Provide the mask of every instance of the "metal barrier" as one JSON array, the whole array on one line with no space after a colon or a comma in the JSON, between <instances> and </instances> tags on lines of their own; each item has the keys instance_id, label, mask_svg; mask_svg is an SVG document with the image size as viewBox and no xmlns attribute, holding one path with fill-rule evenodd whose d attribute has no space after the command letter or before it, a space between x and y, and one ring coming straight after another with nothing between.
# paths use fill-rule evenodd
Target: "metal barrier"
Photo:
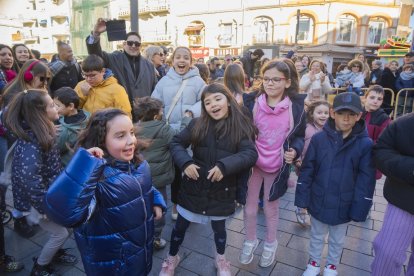
<instances>
[{"instance_id":1,"label":"metal barrier","mask_svg":"<svg viewBox=\"0 0 414 276\"><path fill-rule=\"evenodd\" d=\"M401 89L397 94L396 96L394 110L393 119L395 119L405 114L414 112L414 88L404 88L406 89ZM403 102L402 104L399 102Z\"/></svg>"}]
</instances>

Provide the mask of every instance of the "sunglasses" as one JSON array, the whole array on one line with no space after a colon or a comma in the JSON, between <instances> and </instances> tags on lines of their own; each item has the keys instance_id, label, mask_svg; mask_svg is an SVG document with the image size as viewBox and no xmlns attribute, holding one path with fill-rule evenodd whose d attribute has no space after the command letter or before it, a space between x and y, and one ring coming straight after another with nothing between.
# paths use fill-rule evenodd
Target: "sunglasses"
<instances>
[{"instance_id":1,"label":"sunglasses","mask_svg":"<svg viewBox=\"0 0 414 276\"><path fill-rule=\"evenodd\" d=\"M230 61L233 60L229 58L227 59L226 60L226 61Z\"/></svg>"},{"instance_id":2,"label":"sunglasses","mask_svg":"<svg viewBox=\"0 0 414 276\"><path fill-rule=\"evenodd\" d=\"M40 76L39 78L40 82L44 82L43 83L47 81L48 82L50 82L51 77L50 79L50 77Z\"/></svg>"},{"instance_id":3,"label":"sunglasses","mask_svg":"<svg viewBox=\"0 0 414 276\"><path fill-rule=\"evenodd\" d=\"M126 42L128 46L133 47L131 46L139 47L141 46L141 42L135 41L128 41Z\"/></svg>"},{"instance_id":4,"label":"sunglasses","mask_svg":"<svg viewBox=\"0 0 414 276\"><path fill-rule=\"evenodd\" d=\"M159 55L161 57L165 56L164 55L164 53L156 53L153 55Z\"/></svg>"}]
</instances>

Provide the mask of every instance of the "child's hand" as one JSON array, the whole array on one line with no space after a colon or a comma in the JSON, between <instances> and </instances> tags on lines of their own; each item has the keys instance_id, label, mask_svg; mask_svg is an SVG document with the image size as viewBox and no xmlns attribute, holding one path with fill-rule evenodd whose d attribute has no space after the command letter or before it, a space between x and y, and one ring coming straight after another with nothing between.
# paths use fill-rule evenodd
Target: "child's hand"
<instances>
[{"instance_id":1,"label":"child's hand","mask_svg":"<svg viewBox=\"0 0 414 276\"><path fill-rule=\"evenodd\" d=\"M221 171L218 166L216 166L209 170L209 175L208 173L207 179L210 179L211 182L217 182L223 179L223 175Z\"/></svg>"},{"instance_id":2,"label":"child's hand","mask_svg":"<svg viewBox=\"0 0 414 276\"><path fill-rule=\"evenodd\" d=\"M154 206L153 209L155 217L153 218L156 220L160 220L162 217L162 211L161 207L157 206Z\"/></svg>"},{"instance_id":3,"label":"child's hand","mask_svg":"<svg viewBox=\"0 0 414 276\"><path fill-rule=\"evenodd\" d=\"M199 176L198 171L196 170L200 169L200 167L194 164L190 164L192 165L187 166L184 171L185 175L190 178L194 180L197 180Z\"/></svg>"},{"instance_id":4,"label":"child's hand","mask_svg":"<svg viewBox=\"0 0 414 276\"><path fill-rule=\"evenodd\" d=\"M81 82L80 87L81 91L84 96L88 96L91 88L91 87L86 81L82 83Z\"/></svg>"},{"instance_id":5,"label":"child's hand","mask_svg":"<svg viewBox=\"0 0 414 276\"><path fill-rule=\"evenodd\" d=\"M88 152L95 157L102 159L104 155L104 154L103 150L98 147L94 147L86 150L88 151Z\"/></svg>"},{"instance_id":6,"label":"child's hand","mask_svg":"<svg viewBox=\"0 0 414 276\"><path fill-rule=\"evenodd\" d=\"M296 156L297 155L296 151L292 148L289 148L289 150L284 152L284 157L285 161L287 164L291 164Z\"/></svg>"}]
</instances>

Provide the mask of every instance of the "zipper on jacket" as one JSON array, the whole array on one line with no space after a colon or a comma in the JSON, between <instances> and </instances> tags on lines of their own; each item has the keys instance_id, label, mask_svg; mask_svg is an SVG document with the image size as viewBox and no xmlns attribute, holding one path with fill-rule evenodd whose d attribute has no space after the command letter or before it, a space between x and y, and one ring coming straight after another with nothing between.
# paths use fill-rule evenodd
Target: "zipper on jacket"
<instances>
[{"instance_id":1,"label":"zipper on jacket","mask_svg":"<svg viewBox=\"0 0 414 276\"><path fill-rule=\"evenodd\" d=\"M143 204L144 208L144 221L145 239L144 249L145 255L146 263L148 263L147 248L147 241L148 237L147 226L147 221L148 213L147 215L146 205L142 189L141 185L138 185L138 186L140 190L141 196L141 200ZM131 169L129 165L129 173L132 177ZM130 161L129 162L130 164Z\"/></svg>"}]
</instances>

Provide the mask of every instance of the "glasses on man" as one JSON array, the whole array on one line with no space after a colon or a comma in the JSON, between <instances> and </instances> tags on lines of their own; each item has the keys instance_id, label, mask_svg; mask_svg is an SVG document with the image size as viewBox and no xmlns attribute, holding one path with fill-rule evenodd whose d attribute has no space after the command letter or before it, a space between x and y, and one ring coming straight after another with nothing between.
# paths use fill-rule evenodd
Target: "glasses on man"
<instances>
[{"instance_id":1,"label":"glasses on man","mask_svg":"<svg viewBox=\"0 0 414 276\"><path fill-rule=\"evenodd\" d=\"M44 82L42 83L46 82L50 82L50 77L40 76L39 78L40 82Z\"/></svg>"},{"instance_id":2,"label":"glasses on man","mask_svg":"<svg viewBox=\"0 0 414 276\"><path fill-rule=\"evenodd\" d=\"M88 73L82 73L82 77L85 79L89 79L87 78L92 79L94 78L99 74L95 73L86 74Z\"/></svg>"},{"instance_id":3,"label":"glasses on man","mask_svg":"<svg viewBox=\"0 0 414 276\"><path fill-rule=\"evenodd\" d=\"M127 41L127 45L131 47L133 46L138 47L142 46L141 45L141 42L135 41Z\"/></svg>"},{"instance_id":4,"label":"glasses on man","mask_svg":"<svg viewBox=\"0 0 414 276\"><path fill-rule=\"evenodd\" d=\"M286 78L280 77L275 77L273 78L263 78L263 82L267 84L268 83L271 81L271 82L275 84L276 83L278 83L282 81L282 80L286 80Z\"/></svg>"}]
</instances>

